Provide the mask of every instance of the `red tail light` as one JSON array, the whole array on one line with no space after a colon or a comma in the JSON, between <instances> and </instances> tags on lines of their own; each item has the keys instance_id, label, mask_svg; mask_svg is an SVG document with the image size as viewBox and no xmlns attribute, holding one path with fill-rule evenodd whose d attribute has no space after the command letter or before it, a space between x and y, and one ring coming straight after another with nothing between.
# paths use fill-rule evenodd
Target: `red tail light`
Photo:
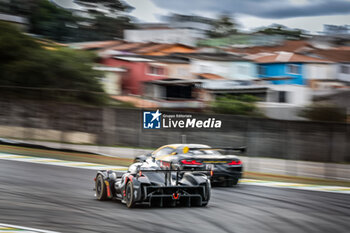
<instances>
[{"instance_id":1,"label":"red tail light","mask_svg":"<svg viewBox=\"0 0 350 233\"><path fill-rule=\"evenodd\" d=\"M235 160L227 164L230 165L241 165L242 163L243 162L239 160L235 161Z\"/></svg>"},{"instance_id":2,"label":"red tail light","mask_svg":"<svg viewBox=\"0 0 350 233\"><path fill-rule=\"evenodd\" d=\"M181 160L181 163L187 165L201 165L203 164L194 160Z\"/></svg>"}]
</instances>

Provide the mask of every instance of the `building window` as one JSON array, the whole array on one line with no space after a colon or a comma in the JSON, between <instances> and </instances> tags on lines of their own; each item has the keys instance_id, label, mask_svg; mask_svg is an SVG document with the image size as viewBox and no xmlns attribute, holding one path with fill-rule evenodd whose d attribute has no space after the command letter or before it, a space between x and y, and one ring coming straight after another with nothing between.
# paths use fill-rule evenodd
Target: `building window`
<instances>
[{"instance_id":1,"label":"building window","mask_svg":"<svg viewBox=\"0 0 350 233\"><path fill-rule=\"evenodd\" d=\"M288 64L287 67L287 73L292 74L300 74L299 65L293 64Z\"/></svg>"},{"instance_id":2,"label":"building window","mask_svg":"<svg viewBox=\"0 0 350 233\"><path fill-rule=\"evenodd\" d=\"M278 102L281 103L287 103L287 97L286 99L287 95L287 92L285 91L279 91L278 94Z\"/></svg>"},{"instance_id":3,"label":"building window","mask_svg":"<svg viewBox=\"0 0 350 233\"><path fill-rule=\"evenodd\" d=\"M347 74L349 74L350 72L350 66L345 65L341 65L340 68L340 73Z\"/></svg>"},{"instance_id":4,"label":"building window","mask_svg":"<svg viewBox=\"0 0 350 233\"><path fill-rule=\"evenodd\" d=\"M265 66L260 65L258 68L258 74L261 75L266 75L267 73L267 67Z\"/></svg>"},{"instance_id":5,"label":"building window","mask_svg":"<svg viewBox=\"0 0 350 233\"><path fill-rule=\"evenodd\" d=\"M149 66L149 74L154 75L164 75L164 68L162 67L153 66Z\"/></svg>"}]
</instances>

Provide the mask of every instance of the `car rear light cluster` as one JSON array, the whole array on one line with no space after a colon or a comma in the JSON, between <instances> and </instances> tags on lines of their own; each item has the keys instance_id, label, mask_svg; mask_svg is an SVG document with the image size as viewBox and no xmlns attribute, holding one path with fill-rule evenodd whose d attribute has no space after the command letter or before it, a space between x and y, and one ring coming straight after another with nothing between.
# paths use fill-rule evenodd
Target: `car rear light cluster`
<instances>
[{"instance_id":1,"label":"car rear light cluster","mask_svg":"<svg viewBox=\"0 0 350 233\"><path fill-rule=\"evenodd\" d=\"M202 165L202 163L198 162L195 160L181 160L181 163L185 165Z\"/></svg>"},{"instance_id":2,"label":"car rear light cluster","mask_svg":"<svg viewBox=\"0 0 350 233\"><path fill-rule=\"evenodd\" d=\"M234 160L231 162L227 164L230 165L241 165L242 163L242 161L240 160Z\"/></svg>"}]
</instances>

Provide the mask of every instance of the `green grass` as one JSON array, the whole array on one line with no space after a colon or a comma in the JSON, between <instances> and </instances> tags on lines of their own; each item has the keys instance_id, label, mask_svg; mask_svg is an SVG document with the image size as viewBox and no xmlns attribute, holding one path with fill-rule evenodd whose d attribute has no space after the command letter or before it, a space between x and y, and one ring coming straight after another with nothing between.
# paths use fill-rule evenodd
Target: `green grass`
<instances>
[{"instance_id":1,"label":"green grass","mask_svg":"<svg viewBox=\"0 0 350 233\"><path fill-rule=\"evenodd\" d=\"M282 182L298 183L307 184L337 186L343 186L350 187L350 182L348 181L332 180L316 178L303 177L295 176L280 175L274 174L261 173L253 172L244 172L243 177L243 178L252 179Z\"/></svg>"},{"instance_id":2,"label":"green grass","mask_svg":"<svg viewBox=\"0 0 350 233\"><path fill-rule=\"evenodd\" d=\"M51 158L70 161L86 162L103 164L108 165L128 166L133 163L133 159L125 158L121 158L111 157L94 154L75 152L66 152L54 150L42 149L14 146L0 145L0 152L31 156L36 157L40 157Z\"/></svg>"}]
</instances>

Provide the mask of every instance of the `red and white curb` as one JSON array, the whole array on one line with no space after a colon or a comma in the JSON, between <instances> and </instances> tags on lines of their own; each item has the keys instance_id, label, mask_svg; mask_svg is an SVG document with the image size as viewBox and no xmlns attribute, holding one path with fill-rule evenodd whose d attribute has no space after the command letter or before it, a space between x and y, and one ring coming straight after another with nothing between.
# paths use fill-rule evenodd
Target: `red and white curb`
<instances>
[{"instance_id":1,"label":"red and white curb","mask_svg":"<svg viewBox=\"0 0 350 233\"><path fill-rule=\"evenodd\" d=\"M248 185L252 185L268 187L279 188L286 188L302 190L315 191L330 192L335 193L350 194L350 187L334 186L325 186L321 185L305 184L298 183L280 182L268 181L249 179L242 179L241 181L240 179L240 184Z\"/></svg>"},{"instance_id":2,"label":"red and white curb","mask_svg":"<svg viewBox=\"0 0 350 233\"><path fill-rule=\"evenodd\" d=\"M56 159L49 158L37 157L23 155L19 155L4 153L0 153L0 159L14 161L16 161L34 163L50 165L62 166L69 167L86 169L95 170L126 170L126 167L120 166L105 165L101 164L84 162L69 161Z\"/></svg>"},{"instance_id":3,"label":"red and white curb","mask_svg":"<svg viewBox=\"0 0 350 233\"><path fill-rule=\"evenodd\" d=\"M26 227L14 225L4 224L0 223L0 232L5 232L9 233L12 232L29 233L57 233L59 232L44 230L38 229Z\"/></svg>"}]
</instances>

